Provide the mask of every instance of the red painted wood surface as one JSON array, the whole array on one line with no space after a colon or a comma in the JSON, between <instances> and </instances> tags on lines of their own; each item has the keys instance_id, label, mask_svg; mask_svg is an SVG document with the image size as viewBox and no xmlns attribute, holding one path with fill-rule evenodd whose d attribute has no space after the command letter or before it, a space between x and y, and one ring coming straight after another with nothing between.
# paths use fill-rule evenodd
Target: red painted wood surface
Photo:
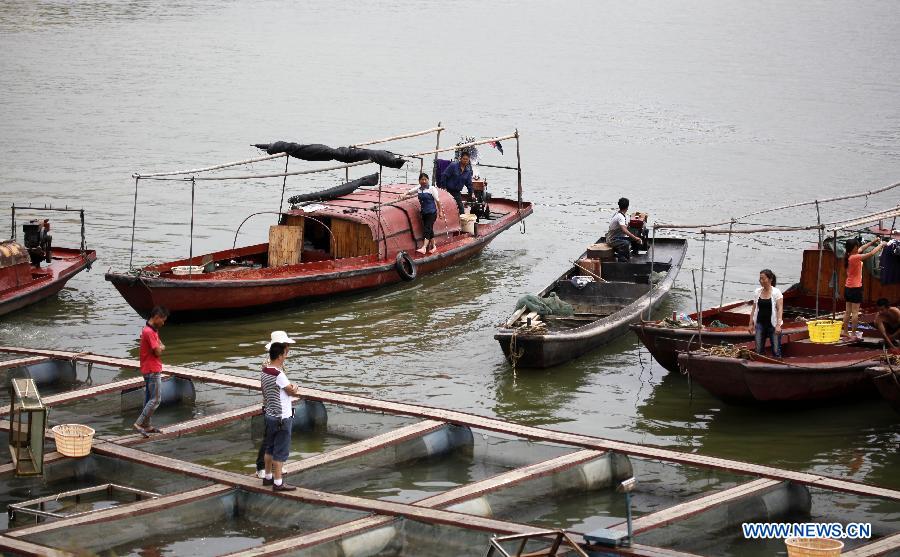
<instances>
[{"instance_id":1,"label":"red painted wood surface","mask_svg":"<svg viewBox=\"0 0 900 557\"><path fill-rule=\"evenodd\" d=\"M96 259L96 252L92 250L83 253L79 250L53 247L51 263L39 269L32 267L32 281L0 292L0 315L14 311L58 293L73 276L91 265Z\"/></svg>"}]
</instances>

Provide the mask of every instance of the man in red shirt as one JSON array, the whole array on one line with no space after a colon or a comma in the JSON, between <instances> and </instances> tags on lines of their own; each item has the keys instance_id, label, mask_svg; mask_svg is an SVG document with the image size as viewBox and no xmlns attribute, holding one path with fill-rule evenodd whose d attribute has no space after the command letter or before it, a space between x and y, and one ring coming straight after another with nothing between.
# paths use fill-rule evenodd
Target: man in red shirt
<instances>
[{"instance_id":1,"label":"man in red shirt","mask_svg":"<svg viewBox=\"0 0 900 557\"><path fill-rule=\"evenodd\" d=\"M160 340L158 331L165 323L169 313L165 307L157 306L151 310L150 316L141 332L140 347L140 370L145 381L145 405L139 417L133 425L134 429L146 437L151 433L158 433L161 431L152 425L151 418L160 403L161 377L162 365L161 356L166 347Z\"/></svg>"}]
</instances>

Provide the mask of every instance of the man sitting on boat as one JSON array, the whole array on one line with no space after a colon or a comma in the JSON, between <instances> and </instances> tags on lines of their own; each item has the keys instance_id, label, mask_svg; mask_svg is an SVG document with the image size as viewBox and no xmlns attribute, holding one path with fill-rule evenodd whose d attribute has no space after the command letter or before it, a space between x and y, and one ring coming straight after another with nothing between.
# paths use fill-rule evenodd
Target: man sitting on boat
<instances>
[{"instance_id":1,"label":"man sitting on boat","mask_svg":"<svg viewBox=\"0 0 900 557\"><path fill-rule=\"evenodd\" d=\"M420 254L431 253L436 249L436 243L434 240L434 224L438 216L443 217L443 211L440 203L439 194L437 190L429 184L429 175L423 172L419 176L419 186L410 190L409 194L417 194L419 201L424 230L424 239L422 247L416 250Z\"/></svg>"},{"instance_id":2,"label":"man sitting on boat","mask_svg":"<svg viewBox=\"0 0 900 557\"><path fill-rule=\"evenodd\" d=\"M883 337L886 344L889 348L898 348L898 344L897 340L900 335L900 309L892 306L886 298L879 298L876 303L878 310L874 322L876 327Z\"/></svg>"},{"instance_id":3,"label":"man sitting on boat","mask_svg":"<svg viewBox=\"0 0 900 557\"><path fill-rule=\"evenodd\" d=\"M439 186L449 192L453 197L457 205L459 214L464 214L464 209L461 194L462 188L466 187L468 195L472 195L472 179L473 175L470 163L470 155L468 151L463 151L460 155L458 161L454 161L449 164L442 174Z\"/></svg>"},{"instance_id":4,"label":"man sitting on boat","mask_svg":"<svg viewBox=\"0 0 900 557\"><path fill-rule=\"evenodd\" d=\"M606 237L606 243L613 248L617 261L622 262L630 260L632 240L641 244L641 239L637 236L628 230L628 220L626 215L629 205L629 200L623 197L618 200L618 210L614 215L610 223Z\"/></svg>"}]
</instances>

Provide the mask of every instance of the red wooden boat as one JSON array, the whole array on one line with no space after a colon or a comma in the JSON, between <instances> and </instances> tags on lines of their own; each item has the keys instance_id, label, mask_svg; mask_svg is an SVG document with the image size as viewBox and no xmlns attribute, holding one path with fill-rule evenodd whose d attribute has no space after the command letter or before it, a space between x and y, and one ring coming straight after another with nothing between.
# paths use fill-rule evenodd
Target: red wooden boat
<instances>
[{"instance_id":1,"label":"red wooden boat","mask_svg":"<svg viewBox=\"0 0 900 557\"><path fill-rule=\"evenodd\" d=\"M844 310L843 289L839 289L838 296L834 297L829 281L836 264L833 252L825 250L819 275L819 249L806 249L803 254L800 282L792 286L784 292L783 335L806 331L806 321L816 317L817 299L816 294L818 290L818 315L830 318L834 312L840 320ZM697 349L700 345L697 325L675 324L663 320L659 321L643 321L630 326L657 361L669 371L676 371L678 367L678 353ZM737 344L753 340L753 336L747 330L753 300L745 300L707 309L702 311L702 336L704 345ZM860 318L860 323L871 323L874 318L876 300L883 297L893 302L900 302L900 284L882 285L876 277L864 272L864 297ZM842 260L837 260L838 284L844 284L846 276ZM696 312L688 315L695 323L698 317ZM880 233L881 229L872 228L873 233ZM817 291L816 278L820 277Z\"/></svg>"},{"instance_id":2,"label":"red wooden boat","mask_svg":"<svg viewBox=\"0 0 900 557\"><path fill-rule=\"evenodd\" d=\"M22 226L25 235L22 245L13 239L0 242L0 316L20 309L58 293L73 276L85 269L90 269L91 264L96 260L96 251L85 249L83 211L77 210L81 213L82 225L81 249L62 248L51 245L49 220L29 221ZM66 209L34 209L12 206L13 219L13 230L15 230L15 215L17 210L61 211L70 211Z\"/></svg>"},{"instance_id":3,"label":"red wooden boat","mask_svg":"<svg viewBox=\"0 0 900 557\"><path fill-rule=\"evenodd\" d=\"M513 226L532 213L532 204L518 200L485 197L483 191L466 202L478 216L474 225L463 222L448 191L438 189L445 216L433 225L437 249L431 254L418 254L416 248L422 244L424 230L417 197L407 193L415 184L380 185L375 174L366 187L334 187L327 199L309 195L290 199L295 203L299 199L305 203L282 212L279 225L271 227L268 242L216 252L144 267L130 272L107 272L106 277L139 314L146 316L155 305L166 306L177 320L204 319L222 311L230 314L281 307L285 304L379 287L410 280L464 261L478 254L501 232Z\"/></svg>"},{"instance_id":4,"label":"red wooden boat","mask_svg":"<svg viewBox=\"0 0 900 557\"><path fill-rule=\"evenodd\" d=\"M900 369L886 366L878 366L869 369L868 373L878 391L896 412L900 413Z\"/></svg>"},{"instance_id":5,"label":"red wooden boat","mask_svg":"<svg viewBox=\"0 0 900 557\"><path fill-rule=\"evenodd\" d=\"M884 356L884 352L874 336L860 341L846 341L834 344L813 344L804 333L784 337L782 348L783 359L754 354L752 342L736 346L740 352L733 356L718 355L697 351L678 354L678 365L689 377L719 399L731 403L782 403L846 401L878 395L867 371Z\"/></svg>"}]
</instances>

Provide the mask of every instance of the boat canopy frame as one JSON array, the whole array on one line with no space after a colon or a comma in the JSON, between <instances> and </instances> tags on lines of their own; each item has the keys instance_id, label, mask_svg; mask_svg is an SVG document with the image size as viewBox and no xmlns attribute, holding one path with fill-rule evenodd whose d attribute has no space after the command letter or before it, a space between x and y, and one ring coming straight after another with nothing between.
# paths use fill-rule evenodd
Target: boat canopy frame
<instances>
[{"instance_id":1,"label":"boat canopy frame","mask_svg":"<svg viewBox=\"0 0 900 557\"><path fill-rule=\"evenodd\" d=\"M652 226L651 259L657 229L681 230L698 229L702 237L701 276L699 296L694 285L697 320L697 328L698 340L702 349L703 305L706 245L707 234L727 234L726 258L724 263L719 308L723 307L727 273L731 242L733 234L750 234L764 232L790 232L818 230L818 271L816 283L816 301L815 316L817 320L820 315L820 279L824 247L824 235L826 231L833 233L834 246L837 246L837 236L839 231L857 230L861 226L876 223L883 229L883 220L892 218L892 231L900 214L900 206L862 216L825 223L822 222L820 204L870 196L900 187L899 182L880 189L821 200L796 203L770 209L749 213L726 222L703 225L660 223ZM803 226L757 226L734 228L744 219L766 213L785 210L807 205L815 205L818 224ZM835 287L832 291L832 320L835 317L837 290ZM727 229L719 228L725 224L729 225ZM837 255L836 250L833 255L836 263ZM649 308L647 320L651 319Z\"/></svg>"},{"instance_id":2,"label":"boat canopy frame","mask_svg":"<svg viewBox=\"0 0 900 557\"><path fill-rule=\"evenodd\" d=\"M151 173L133 172L134 184L133 214L129 258L129 271L134 271L133 260L139 185L141 180L150 180L191 182L191 211L188 256L192 272L193 260L193 236L196 190L196 181L248 180L283 177L281 197L277 214L283 214L284 199L287 177L327 172L345 169L345 183L349 181L349 168L369 164L375 164L372 159L319 168L292 171L288 171L289 153L281 152L243 160L230 162L199 168ZM399 157L419 160L420 173L424 166L424 158L428 155L433 155L433 168L437 168L437 154L512 139L516 140L516 155L517 163L515 167L496 165L490 167L517 171L517 213L521 214L523 207L523 199L522 170L520 148L520 134L518 129L510 134L472 141L450 147L441 148L440 143L441 134L445 129L439 121L437 127L351 144L356 148L433 134L436 134L435 149L416 153L390 153ZM285 157L285 167L284 172L246 175L202 176L196 175L218 170L281 158ZM387 252L387 240L381 216L382 174L383 167L379 164L378 179L378 201L375 208L378 225L376 244L383 242ZM319 202L327 206L327 201Z\"/></svg>"}]
</instances>

